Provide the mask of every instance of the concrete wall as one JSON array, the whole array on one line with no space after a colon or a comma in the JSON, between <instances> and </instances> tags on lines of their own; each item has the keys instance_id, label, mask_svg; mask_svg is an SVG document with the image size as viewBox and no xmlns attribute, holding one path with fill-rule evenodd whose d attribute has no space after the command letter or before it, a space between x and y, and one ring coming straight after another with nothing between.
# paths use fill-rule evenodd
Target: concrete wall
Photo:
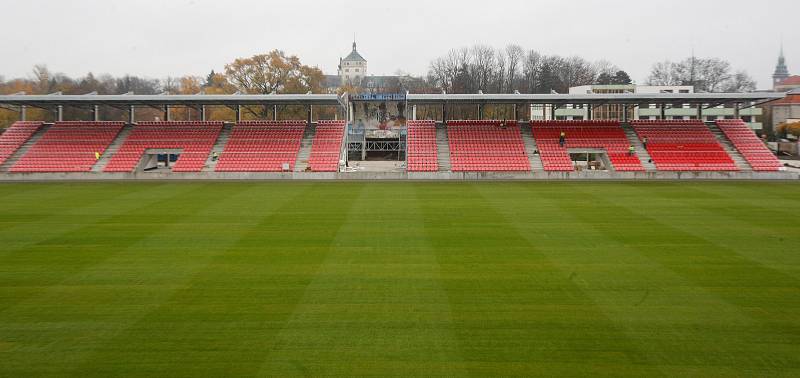
<instances>
[{"instance_id":1,"label":"concrete wall","mask_svg":"<svg viewBox=\"0 0 800 378\"><path fill-rule=\"evenodd\" d=\"M401 180L436 181L550 181L577 180L631 180L635 181L646 180L800 180L800 174L789 172L758 173L754 172L593 172L548 172L538 171L530 173L479 173L447 172L425 173L375 173L369 172L347 173L308 173L304 172L272 173L147 173L125 174L97 173L13 174L0 173L0 182L49 181L86 181L157 180L165 181L176 180L202 181L211 180L260 180L267 181L274 180L347 181L352 180L375 181Z\"/></svg>"}]
</instances>

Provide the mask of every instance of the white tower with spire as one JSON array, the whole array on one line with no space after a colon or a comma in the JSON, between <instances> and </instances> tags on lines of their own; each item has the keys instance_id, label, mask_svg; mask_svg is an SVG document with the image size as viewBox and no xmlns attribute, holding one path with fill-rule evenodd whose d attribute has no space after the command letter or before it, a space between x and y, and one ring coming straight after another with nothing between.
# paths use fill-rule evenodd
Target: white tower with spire
<instances>
[{"instance_id":1,"label":"white tower with spire","mask_svg":"<svg viewBox=\"0 0 800 378\"><path fill-rule=\"evenodd\" d=\"M362 79L367 76L367 60L361 56L357 50L357 45L354 40L352 47L352 52L346 57L344 59L340 58L339 70L338 74L343 84L348 83L356 85L360 84L361 80Z\"/></svg>"}]
</instances>

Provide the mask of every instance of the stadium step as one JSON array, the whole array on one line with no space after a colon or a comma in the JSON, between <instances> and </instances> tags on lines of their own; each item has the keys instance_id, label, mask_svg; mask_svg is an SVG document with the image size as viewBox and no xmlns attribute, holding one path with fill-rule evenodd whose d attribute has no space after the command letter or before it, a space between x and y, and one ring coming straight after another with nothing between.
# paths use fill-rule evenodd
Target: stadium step
<instances>
[{"instance_id":1,"label":"stadium step","mask_svg":"<svg viewBox=\"0 0 800 378\"><path fill-rule=\"evenodd\" d=\"M747 161L744 157L716 124L708 124L708 127L715 136L719 143L732 159L741 172L752 172L753 170L752 166Z\"/></svg>"},{"instance_id":2,"label":"stadium step","mask_svg":"<svg viewBox=\"0 0 800 378\"><path fill-rule=\"evenodd\" d=\"M538 152L538 147L535 139L533 136L531 127L530 122L526 124L521 124L521 128L522 136L525 147L525 149L530 161L532 171L543 171L544 169L543 163L541 157Z\"/></svg>"},{"instance_id":3,"label":"stadium step","mask_svg":"<svg viewBox=\"0 0 800 378\"><path fill-rule=\"evenodd\" d=\"M447 172L451 171L450 150L447 128L444 124L443 126L439 127L437 125L436 134L437 141L438 159L438 166L440 172Z\"/></svg>"},{"instance_id":4,"label":"stadium step","mask_svg":"<svg viewBox=\"0 0 800 378\"><path fill-rule=\"evenodd\" d=\"M117 136L109 147L103 154L97 162L92 168L92 172L102 172L103 170L108 164L112 158L119 150L132 131L134 126L132 125L126 124L121 131Z\"/></svg>"},{"instance_id":5,"label":"stadium step","mask_svg":"<svg viewBox=\"0 0 800 378\"><path fill-rule=\"evenodd\" d=\"M16 162L26 154L31 147L35 145L38 140L41 139L52 126L52 124L44 124L37 132L10 157L0 166L0 172L8 172L12 166L13 167Z\"/></svg>"},{"instance_id":6,"label":"stadium step","mask_svg":"<svg viewBox=\"0 0 800 378\"><path fill-rule=\"evenodd\" d=\"M234 125L226 123L223 128L214 146L210 152L202 172L214 172L219 161L219 160L214 161L213 156L215 151L219 156L221 156L230 138Z\"/></svg>"},{"instance_id":7,"label":"stadium step","mask_svg":"<svg viewBox=\"0 0 800 378\"><path fill-rule=\"evenodd\" d=\"M629 124L623 123L622 126L629 141L635 147L637 155L646 171L650 172L650 171L654 172L658 170L655 164L654 164L650 155L635 131Z\"/></svg>"},{"instance_id":8,"label":"stadium step","mask_svg":"<svg viewBox=\"0 0 800 378\"><path fill-rule=\"evenodd\" d=\"M298 153L295 165L295 172L303 172L307 170L309 165L309 161L313 144L314 138L316 134L316 126L313 124L306 126L304 135L301 143L301 147Z\"/></svg>"}]
</instances>

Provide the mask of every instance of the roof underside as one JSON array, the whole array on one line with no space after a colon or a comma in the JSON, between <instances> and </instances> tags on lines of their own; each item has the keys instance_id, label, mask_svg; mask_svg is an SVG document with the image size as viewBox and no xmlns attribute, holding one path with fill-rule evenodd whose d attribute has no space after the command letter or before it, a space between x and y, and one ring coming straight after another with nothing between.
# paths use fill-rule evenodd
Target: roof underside
<instances>
[{"instance_id":1,"label":"roof underside","mask_svg":"<svg viewBox=\"0 0 800 378\"><path fill-rule=\"evenodd\" d=\"M407 94L407 103L421 105L452 104L551 104L555 105L576 104L602 105L611 104L639 105L648 104L694 104L715 105L739 103L750 104L782 99L786 97L786 93L763 93L712 93L690 94L583 94L579 95L559 94ZM138 106L160 107L167 106L188 106L192 107L207 106L268 105L298 105L335 106L345 104L343 99L334 94L313 94L301 95L279 94L277 95L10 95L0 96L0 105L51 108L58 106L87 107L96 105L117 107Z\"/></svg>"}]
</instances>

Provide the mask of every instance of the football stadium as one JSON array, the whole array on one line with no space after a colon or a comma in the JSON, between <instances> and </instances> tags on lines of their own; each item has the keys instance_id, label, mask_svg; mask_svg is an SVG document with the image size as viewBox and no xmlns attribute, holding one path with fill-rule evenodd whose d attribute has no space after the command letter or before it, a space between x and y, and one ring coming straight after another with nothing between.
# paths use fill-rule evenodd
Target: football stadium
<instances>
[{"instance_id":1,"label":"football stadium","mask_svg":"<svg viewBox=\"0 0 800 378\"><path fill-rule=\"evenodd\" d=\"M367 75L367 63L354 42L349 57L339 59L339 75L310 74L296 81L318 80L307 89L247 91L235 87L235 61L221 75L212 72L203 88L148 90L81 91L86 80L66 91L15 90L27 81L0 82L0 139L0 377L442 376L601 376L800 377L800 176L795 139L787 139L793 118L780 109L800 103L781 52L773 90L706 91L699 80L687 85L637 85L621 69L624 83L608 83L599 72L578 85L523 90L513 68L505 89L449 90L435 79L433 62L426 89L390 84L414 77ZM286 58L276 50L270 63L255 61L242 72ZM779 117L782 131L764 125ZM55 74L41 83L61 81Z\"/></svg>"}]
</instances>

